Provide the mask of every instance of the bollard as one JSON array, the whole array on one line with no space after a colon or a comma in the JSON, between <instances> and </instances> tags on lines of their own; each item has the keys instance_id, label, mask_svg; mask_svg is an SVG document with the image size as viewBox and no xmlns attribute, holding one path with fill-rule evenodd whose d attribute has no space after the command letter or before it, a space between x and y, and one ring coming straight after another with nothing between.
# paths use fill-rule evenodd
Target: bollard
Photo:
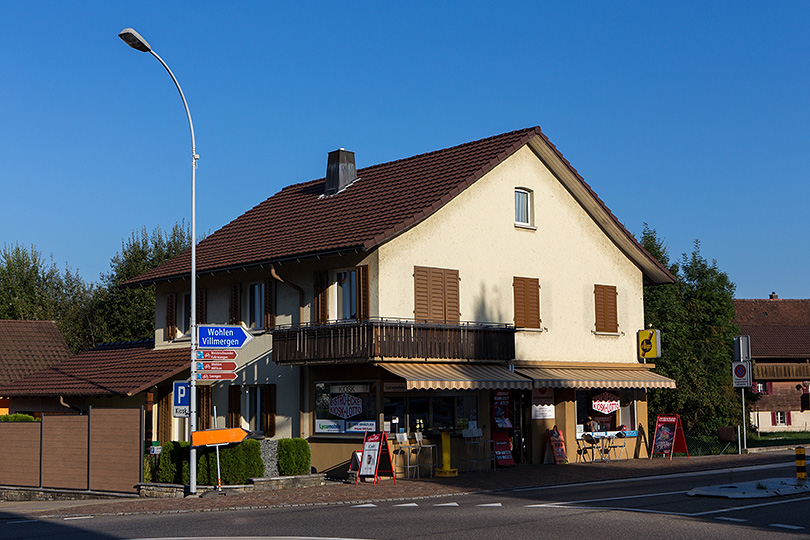
<instances>
[{"instance_id":1,"label":"bollard","mask_svg":"<svg viewBox=\"0 0 810 540\"><path fill-rule=\"evenodd\" d=\"M437 476L442 477L453 477L458 476L458 470L451 468L451 447L450 432L446 430L441 433L442 439L442 468L437 470Z\"/></svg>"},{"instance_id":2,"label":"bollard","mask_svg":"<svg viewBox=\"0 0 810 540\"><path fill-rule=\"evenodd\" d=\"M795 447L796 470L797 482L801 483L805 482L807 477L806 472L805 449L804 447Z\"/></svg>"}]
</instances>

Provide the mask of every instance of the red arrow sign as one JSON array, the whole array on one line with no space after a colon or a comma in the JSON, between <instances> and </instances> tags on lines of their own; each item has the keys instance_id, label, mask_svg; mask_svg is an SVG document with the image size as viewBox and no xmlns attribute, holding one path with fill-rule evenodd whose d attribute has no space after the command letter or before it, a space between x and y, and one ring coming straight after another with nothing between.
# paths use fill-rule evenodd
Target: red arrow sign
<instances>
[{"instance_id":1,"label":"red arrow sign","mask_svg":"<svg viewBox=\"0 0 810 540\"><path fill-rule=\"evenodd\" d=\"M237 375L233 372L197 372L197 380L235 380Z\"/></svg>"},{"instance_id":2,"label":"red arrow sign","mask_svg":"<svg viewBox=\"0 0 810 540\"><path fill-rule=\"evenodd\" d=\"M238 354L235 350L208 350L206 351L197 351L197 360L234 360L237 358Z\"/></svg>"},{"instance_id":3,"label":"red arrow sign","mask_svg":"<svg viewBox=\"0 0 810 540\"><path fill-rule=\"evenodd\" d=\"M196 367L197 371L231 371L235 370L237 366L236 362L227 361L225 362L200 362L196 362Z\"/></svg>"}]
</instances>

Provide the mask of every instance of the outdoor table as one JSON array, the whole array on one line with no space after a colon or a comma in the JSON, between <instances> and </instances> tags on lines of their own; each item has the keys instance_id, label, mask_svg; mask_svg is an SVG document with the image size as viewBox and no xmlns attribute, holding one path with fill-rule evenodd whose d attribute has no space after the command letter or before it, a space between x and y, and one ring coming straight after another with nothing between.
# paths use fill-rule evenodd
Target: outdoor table
<instances>
[{"instance_id":1,"label":"outdoor table","mask_svg":"<svg viewBox=\"0 0 810 540\"><path fill-rule=\"evenodd\" d=\"M618 431L599 431L595 432L590 432L578 433L576 437L578 446L579 447L582 436L586 433L593 437L598 442L597 449L599 452L599 460L594 456L593 462L599 461L602 462L610 462L610 447L611 443L615 438ZM637 431L624 431L625 437L637 437Z\"/></svg>"}]
</instances>

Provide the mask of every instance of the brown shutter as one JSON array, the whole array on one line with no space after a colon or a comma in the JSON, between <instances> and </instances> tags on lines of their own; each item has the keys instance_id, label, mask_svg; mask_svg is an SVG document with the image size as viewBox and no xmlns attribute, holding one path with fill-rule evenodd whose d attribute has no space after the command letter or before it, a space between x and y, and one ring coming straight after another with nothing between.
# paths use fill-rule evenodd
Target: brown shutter
<instances>
[{"instance_id":1,"label":"brown shutter","mask_svg":"<svg viewBox=\"0 0 810 540\"><path fill-rule=\"evenodd\" d=\"M356 296L357 316L358 320L367 320L370 316L370 298L369 300L370 291L368 265L363 265L355 268L356 280Z\"/></svg>"},{"instance_id":2,"label":"brown shutter","mask_svg":"<svg viewBox=\"0 0 810 540\"><path fill-rule=\"evenodd\" d=\"M211 424L212 407L211 398L211 385L196 385L197 401L197 429L202 430L211 429Z\"/></svg>"},{"instance_id":3,"label":"brown shutter","mask_svg":"<svg viewBox=\"0 0 810 540\"><path fill-rule=\"evenodd\" d=\"M207 320L207 306L206 304L207 294L205 289L198 289L196 293L196 324L206 324Z\"/></svg>"},{"instance_id":4,"label":"brown shutter","mask_svg":"<svg viewBox=\"0 0 810 540\"><path fill-rule=\"evenodd\" d=\"M414 317L416 321L425 321L430 318L429 285L429 268L414 266Z\"/></svg>"},{"instance_id":5,"label":"brown shutter","mask_svg":"<svg viewBox=\"0 0 810 540\"><path fill-rule=\"evenodd\" d=\"M414 312L415 320L439 323L458 323L460 319L459 274L458 270L414 266L414 295L415 307Z\"/></svg>"},{"instance_id":6,"label":"brown shutter","mask_svg":"<svg viewBox=\"0 0 810 540\"><path fill-rule=\"evenodd\" d=\"M265 283L265 292L264 307L265 311L264 316L264 328L269 329L276 327L276 280L270 280Z\"/></svg>"},{"instance_id":7,"label":"brown shutter","mask_svg":"<svg viewBox=\"0 0 810 540\"><path fill-rule=\"evenodd\" d=\"M172 405L172 398L171 393L164 388L158 388L158 412L157 433L158 441L164 444L171 440Z\"/></svg>"},{"instance_id":8,"label":"brown shutter","mask_svg":"<svg viewBox=\"0 0 810 540\"><path fill-rule=\"evenodd\" d=\"M265 437L274 437L276 429L276 384L266 384L261 386L261 424Z\"/></svg>"},{"instance_id":9,"label":"brown shutter","mask_svg":"<svg viewBox=\"0 0 810 540\"><path fill-rule=\"evenodd\" d=\"M235 284L231 286L230 292L229 313L229 324L241 324L241 284Z\"/></svg>"},{"instance_id":10,"label":"brown shutter","mask_svg":"<svg viewBox=\"0 0 810 540\"><path fill-rule=\"evenodd\" d=\"M167 295L166 314L165 328L164 341L170 341L175 339L177 331L176 322L176 307L177 297L176 293L171 293Z\"/></svg>"},{"instance_id":11,"label":"brown shutter","mask_svg":"<svg viewBox=\"0 0 810 540\"><path fill-rule=\"evenodd\" d=\"M231 428L241 427L241 387L237 385L230 385L228 388L228 427Z\"/></svg>"},{"instance_id":12,"label":"brown shutter","mask_svg":"<svg viewBox=\"0 0 810 540\"><path fill-rule=\"evenodd\" d=\"M617 290L615 286L595 285L594 291L596 323L595 328L597 332L603 332L614 333L618 332L617 299Z\"/></svg>"},{"instance_id":13,"label":"brown shutter","mask_svg":"<svg viewBox=\"0 0 810 540\"><path fill-rule=\"evenodd\" d=\"M314 322L322 324L328 322L329 318L328 305L328 288L329 284L328 275L328 271L320 271L315 273L315 293L313 303L313 311L312 318Z\"/></svg>"},{"instance_id":14,"label":"brown shutter","mask_svg":"<svg viewBox=\"0 0 810 540\"><path fill-rule=\"evenodd\" d=\"M515 326L519 328L539 328L541 323L540 316L539 289L539 279L533 278L514 277L513 281L515 320Z\"/></svg>"},{"instance_id":15,"label":"brown shutter","mask_svg":"<svg viewBox=\"0 0 810 540\"><path fill-rule=\"evenodd\" d=\"M444 304L444 318L443 322L450 323L460 323L459 271L453 270L448 269L443 270L444 294L445 303Z\"/></svg>"}]
</instances>

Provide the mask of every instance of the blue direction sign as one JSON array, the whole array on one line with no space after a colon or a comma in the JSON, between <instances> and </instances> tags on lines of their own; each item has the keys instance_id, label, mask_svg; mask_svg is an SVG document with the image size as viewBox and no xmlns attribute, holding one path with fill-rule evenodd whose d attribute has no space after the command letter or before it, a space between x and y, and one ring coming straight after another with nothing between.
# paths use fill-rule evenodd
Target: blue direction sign
<instances>
[{"instance_id":1,"label":"blue direction sign","mask_svg":"<svg viewBox=\"0 0 810 540\"><path fill-rule=\"evenodd\" d=\"M198 347L201 349L239 349L254 338L242 325L198 325Z\"/></svg>"}]
</instances>

